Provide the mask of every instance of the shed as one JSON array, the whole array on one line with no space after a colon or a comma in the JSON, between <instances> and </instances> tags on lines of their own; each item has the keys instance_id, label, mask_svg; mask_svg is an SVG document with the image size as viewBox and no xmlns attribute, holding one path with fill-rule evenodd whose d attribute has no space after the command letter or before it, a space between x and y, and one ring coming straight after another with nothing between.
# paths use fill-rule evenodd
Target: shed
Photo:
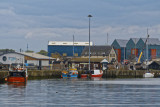
<instances>
[{"instance_id":1,"label":"shed","mask_svg":"<svg viewBox=\"0 0 160 107\"><path fill-rule=\"evenodd\" d=\"M148 58L149 60L154 59L158 57L160 57L160 42L158 38L149 38L146 44L148 45ZM139 56L143 48L144 48L143 56L145 56L141 58L141 61L145 61L143 60L147 59L146 51L146 47L145 42L147 38L140 38L140 39L137 44L137 47L139 50L138 54Z\"/></svg>"},{"instance_id":2,"label":"shed","mask_svg":"<svg viewBox=\"0 0 160 107\"><path fill-rule=\"evenodd\" d=\"M129 40L119 39L115 39L112 44L111 47L112 45L115 50L117 55L117 59L119 63L120 62L124 60L125 59L126 59L125 55L126 57L126 45L128 41Z\"/></svg>"},{"instance_id":3,"label":"shed","mask_svg":"<svg viewBox=\"0 0 160 107\"><path fill-rule=\"evenodd\" d=\"M148 65L148 67L149 69L160 70L160 61L153 61L152 63Z\"/></svg>"},{"instance_id":4,"label":"shed","mask_svg":"<svg viewBox=\"0 0 160 107\"><path fill-rule=\"evenodd\" d=\"M133 60L135 61L138 56L137 42L138 42L140 38L129 38L131 39L127 42L126 47L126 59Z\"/></svg>"}]
</instances>

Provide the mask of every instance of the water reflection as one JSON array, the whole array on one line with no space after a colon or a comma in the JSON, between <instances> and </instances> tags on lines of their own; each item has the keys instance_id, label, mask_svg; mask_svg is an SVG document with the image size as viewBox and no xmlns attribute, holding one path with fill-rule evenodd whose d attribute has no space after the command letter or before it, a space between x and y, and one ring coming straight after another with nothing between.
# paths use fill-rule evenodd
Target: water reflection
<instances>
[{"instance_id":1,"label":"water reflection","mask_svg":"<svg viewBox=\"0 0 160 107\"><path fill-rule=\"evenodd\" d=\"M25 88L27 83L7 83L8 86L14 88Z\"/></svg>"},{"instance_id":2,"label":"water reflection","mask_svg":"<svg viewBox=\"0 0 160 107\"><path fill-rule=\"evenodd\" d=\"M104 107L108 106L129 107L139 106L143 107L148 106L160 106L160 82L159 84L160 79L116 79L110 80L93 78L91 79L71 78L63 79L65 78L61 79L56 79L34 80L30 80L25 84L15 84L17 83L9 84L1 84L0 87L0 107L6 106L11 107L9 106L18 107L24 106L27 107L40 107L38 106L47 107L82 107Z\"/></svg>"}]
</instances>

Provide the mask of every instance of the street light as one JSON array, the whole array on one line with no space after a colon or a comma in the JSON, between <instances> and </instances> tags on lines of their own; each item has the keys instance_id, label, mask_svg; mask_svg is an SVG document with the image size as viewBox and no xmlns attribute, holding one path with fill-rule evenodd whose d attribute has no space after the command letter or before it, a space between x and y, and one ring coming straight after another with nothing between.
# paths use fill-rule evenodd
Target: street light
<instances>
[{"instance_id":1,"label":"street light","mask_svg":"<svg viewBox=\"0 0 160 107\"><path fill-rule=\"evenodd\" d=\"M93 15L88 15L89 19L89 72L90 70L90 19L92 16Z\"/></svg>"}]
</instances>

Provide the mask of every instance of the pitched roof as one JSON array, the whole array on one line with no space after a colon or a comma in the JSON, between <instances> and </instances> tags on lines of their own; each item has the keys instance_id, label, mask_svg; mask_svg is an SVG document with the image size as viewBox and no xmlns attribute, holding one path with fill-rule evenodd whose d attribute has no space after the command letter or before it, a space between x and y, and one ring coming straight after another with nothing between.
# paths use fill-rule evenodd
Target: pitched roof
<instances>
[{"instance_id":1,"label":"pitched roof","mask_svg":"<svg viewBox=\"0 0 160 107\"><path fill-rule=\"evenodd\" d=\"M148 65L150 65L154 63L158 63L156 64L160 65L160 61L153 61L153 62Z\"/></svg>"},{"instance_id":2,"label":"pitched roof","mask_svg":"<svg viewBox=\"0 0 160 107\"><path fill-rule=\"evenodd\" d=\"M152 45L160 45L160 42L158 38L148 38L148 40L147 44ZM140 38L145 42L147 38Z\"/></svg>"},{"instance_id":3,"label":"pitched roof","mask_svg":"<svg viewBox=\"0 0 160 107\"><path fill-rule=\"evenodd\" d=\"M32 57L38 59L55 59L44 55L33 53L23 52L19 53L22 54L26 56Z\"/></svg>"},{"instance_id":4,"label":"pitched roof","mask_svg":"<svg viewBox=\"0 0 160 107\"><path fill-rule=\"evenodd\" d=\"M8 53L4 53L0 55L1 56L5 54L12 54L13 53L22 55L31 57L37 59L56 59L54 58L43 55L35 53L21 52L6 52Z\"/></svg>"},{"instance_id":5,"label":"pitched roof","mask_svg":"<svg viewBox=\"0 0 160 107\"><path fill-rule=\"evenodd\" d=\"M76 62L88 63L89 61L89 59L87 58L73 58L69 61ZM90 58L90 62L100 62L105 58Z\"/></svg>"},{"instance_id":6,"label":"pitched roof","mask_svg":"<svg viewBox=\"0 0 160 107\"><path fill-rule=\"evenodd\" d=\"M90 49L91 54L94 56L103 56L105 54L107 56L108 56L112 48L112 46L91 46ZM81 55L81 56L90 55L88 54L89 52L89 47L87 47L89 46L85 47Z\"/></svg>"},{"instance_id":7,"label":"pitched roof","mask_svg":"<svg viewBox=\"0 0 160 107\"><path fill-rule=\"evenodd\" d=\"M120 46L121 47L126 47L126 45L128 41L129 40L117 39L116 40Z\"/></svg>"},{"instance_id":8,"label":"pitched roof","mask_svg":"<svg viewBox=\"0 0 160 107\"><path fill-rule=\"evenodd\" d=\"M131 38L136 45L137 43L138 42L140 38Z\"/></svg>"}]
</instances>

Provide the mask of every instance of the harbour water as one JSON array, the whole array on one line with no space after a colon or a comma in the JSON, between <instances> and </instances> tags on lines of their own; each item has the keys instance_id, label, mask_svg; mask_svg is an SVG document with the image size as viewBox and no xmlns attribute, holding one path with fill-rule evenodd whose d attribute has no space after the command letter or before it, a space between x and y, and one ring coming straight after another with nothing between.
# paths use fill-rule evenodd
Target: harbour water
<instances>
[{"instance_id":1,"label":"harbour water","mask_svg":"<svg viewBox=\"0 0 160 107\"><path fill-rule=\"evenodd\" d=\"M0 107L109 107L145 107L159 107L160 105L160 78L144 78L138 79L140 78L136 79L103 79L99 80L97 79L93 80L85 79L52 79L32 80L28 80L27 84L0 84Z\"/></svg>"}]
</instances>

